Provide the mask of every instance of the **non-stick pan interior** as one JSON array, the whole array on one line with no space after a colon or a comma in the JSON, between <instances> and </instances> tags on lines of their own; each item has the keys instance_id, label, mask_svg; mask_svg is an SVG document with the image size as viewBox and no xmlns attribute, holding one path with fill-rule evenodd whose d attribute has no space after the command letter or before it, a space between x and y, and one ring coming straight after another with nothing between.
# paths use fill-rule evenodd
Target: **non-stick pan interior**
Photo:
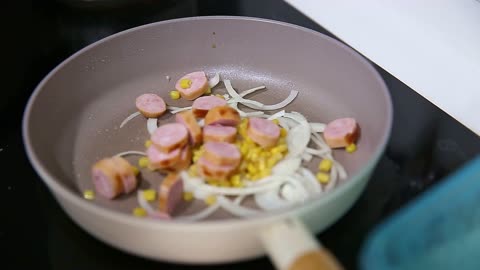
<instances>
[{"instance_id":1,"label":"non-stick pan interior","mask_svg":"<svg viewBox=\"0 0 480 270\"><path fill-rule=\"evenodd\" d=\"M356 174L370 162L373 154L379 150L389 128L390 114L389 102L383 84L370 66L356 54L328 38L308 30L278 23L251 19L225 18L197 18L152 24L113 36L91 46L69 59L51 74L40 86L27 118L28 136L34 154L44 168L66 188L81 196L83 189L93 189L90 177L90 166L99 159L129 150L144 150L144 143L148 136L145 117L137 117L122 128L120 124L127 116L136 111L134 100L139 95L147 92L158 93L172 106L187 106L191 102L171 100L168 95L175 83L183 74L202 69L211 77L218 72L225 79L230 79L234 87L239 90L265 85L268 89L253 96L257 100L269 104L277 103L288 96L290 90L299 90L299 96L286 110L302 112L310 121L327 122L336 118L349 116L357 118L362 130L357 152L349 155L343 151L335 151L334 155L346 168L350 176ZM98 197L92 203L130 213L137 201L134 194L111 201ZM143 169L141 188L156 188L164 176ZM179 214L191 212L204 204L197 201L193 206L180 208ZM161 118L160 124L174 120L170 114ZM224 93L222 83L213 92ZM139 156L130 156L129 160L136 164ZM226 216L221 213L211 218L222 218ZM312 168L317 166L314 160Z\"/></svg>"}]
</instances>

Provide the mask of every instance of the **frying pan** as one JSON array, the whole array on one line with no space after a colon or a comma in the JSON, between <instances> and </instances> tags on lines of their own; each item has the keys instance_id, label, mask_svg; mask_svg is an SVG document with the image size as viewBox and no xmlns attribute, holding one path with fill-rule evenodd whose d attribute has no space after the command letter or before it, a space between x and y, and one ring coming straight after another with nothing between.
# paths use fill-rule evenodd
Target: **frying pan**
<instances>
[{"instance_id":1,"label":"frying pan","mask_svg":"<svg viewBox=\"0 0 480 270\"><path fill-rule=\"evenodd\" d=\"M99 239L121 250L152 259L193 264L234 262L269 254L278 269L293 269L309 264L326 263L335 266L334 260L309 234L321 232L345 213L360 195L385 148L392 122L392 106L388 91L380 76L366 60L345 45L317 32L290 24L262 19L239 17L195 17L159 22L131 29L106 38L81 50L56 67L35 89L25 110L23 122L23 137L27 154L33 166L67 214L82 228ZM234 218L220 211L206 220L193 223L136 218L129 213L135 205L135 196L124 196L113 202L99 198L92 201L85 201L81 196L83 189L92 188L89 172L91 165L101 158L128 150L142 150L144 140L148 137L145 118L134 118L126 127L118 128L123 119L136 110L134 103L136 96L148 92L158 93L171 103L167 93L173 89L176 79L194 70L204 70L210 77L218 72L224 79L230 79L236 89L246 89L265 84L268 90L256 95L255 99L265 103L276 103L285 98L291 90L299 90L299 96L285 109L302 112L310 121L327 122L340 117L352 116L356 118L363 130L356 153L348 155L345 151L335 150L333 155L346 167L349 177L330 192L313 198L300 205L266 213L262 216L244 219ZM141 188L156 187L163 177L158 174L144 172ZM195 205L179 211L187 212L197 210ZM186 106L189 102L175 101L177 106ZM171 120L171 116L163 116L159 123Z\"/></svg>"}]
</instances>

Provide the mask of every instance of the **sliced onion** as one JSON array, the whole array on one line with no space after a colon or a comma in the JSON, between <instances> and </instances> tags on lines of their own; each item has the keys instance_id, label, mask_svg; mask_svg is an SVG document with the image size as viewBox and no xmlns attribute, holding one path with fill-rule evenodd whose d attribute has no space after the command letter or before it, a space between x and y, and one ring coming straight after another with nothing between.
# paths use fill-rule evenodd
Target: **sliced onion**
<instances>
[{"instance_id":1,"label":"sliced onion","mask_svg":"<svg viewBox=\"0 0 480 270\"><path fill-rule=\"evenodd\" d=\"M342 164L341 165L338 161L334 160L334 165L336 168L338 172L340 179L344 180L345 179L349 176L348 175L345 169Z\"/></svg>"},{"instance_id":2,"label":"sliced onion","mask_svg":"<svg viewBox=\"0 0 480 270\"><path fill-rule=\"evenodd\" d=\"M177 108L170 111L173 115L174 114L185 111L192 109L192 107L190 106L181 108L174 107Z\"/></svg>"},{"instance_id":3,"label":"sliced onion","mask_svg":"<svg viewBox=\"0 0 480 270\"><path fill-rule=\"evenodd\" d=\"M254 199L258 207L264 210L274 210L284 208L290 206L292 203L281 198L277 189L272 189L261 193L255 194Z\"/></svg>"},{"instance_id":4,"label":"sliced onion","mask_svg":"<svg viewBox=\"0 0 480 270\"><path fill-rule=\"evenodd\" d=\"M279 121L279 125L283 128L288 132L290 129L289 124L288 126L288 122L287 120L289 119L282 117L280 117L276 119L280 120Z\"/></svg>"},{"instance_id":5,"label":"sliced onion","mask_svg":"<svg viewBox=\"0 0 480 270\"><path fill-rule=\"evenodd\" d=\"M235 204L240 205L246 197L247 196L237 196L233 202Z\"/></svg>"},{"instance_id":6,"label":"sliced onion","mask_svg":"<svg viewBox=\"0 0 480 270\"><path fill-rule=\"evenodd\" d=\"M310 123L310 125L312 132L323 132L325 130L326 124L322 123Z\"/></svg>"},{"instance_id":7,"label":"sliced onion","mask_svg":"<svg viewBox=\"0 0 480 270\"><path fill-rule=\"evenodd\" d=\"M306 186L307 191L311 191L311 193L321 193L322 191L322 187L320 183L317 180L315 176L309 169L305 168L301 168L300 171L303 177L305 188Z\"/></svg>"},{"instance_id":8,"label":"sliced onion","mask_svg":"<svg viewBox=\"0 0 480 270\"><path fill-rule=\"evenodd\" d=\"M123 120L119 127L121 128L131 120L137 116L141 114L138 110L137 112L135 112L133 113Z\"/></svg>"},{"instance_id":9,"label":"sliced onion","mask_svg":"<svg viewBox=\"0 0 480 270\"><path fill-rule=\"evenodd\" d=\"M272 120L277 119L284 116L285 114L285 110L282 110L272 115L267 118L268 120Z\"/></svg>"},{"instance_id":10,"label":"sliced onion","mask_svg":"<svg viewBox=\"0 0 480 270\"><path fill-rule=\"evenodd\" d=\"M170 217L168 214L154 209L148 202L144 197L142 193L144 192L140 190L138 191L137 192L137 200L139 205L144 209L145 209L149 216L157 218L165 219L169 219Z\"/></svg>"},{"instance_id":11,"label":"sliced onion","mask_svg":"<svg viewBox=\"0 0 480 270\"><path fill-rule=\"evenodd\" d=\"M121 157L129 155L137 155L146 156L146 153L141 151L140 151L130 150L132 151L127 151L121 152L115 155L116 156Z\"/></svg>"},{"instance_id":12,"label":"sliced onion","mask_svg":"<svg viewBox=\"0 0 480 270\"><path fill-rule=\"evenodd\" d=\"M221 207L230 213L234 215L244 217L255 216L261 214L263 213L257 210L247 208L234 203L228 199L222 196L217 196L217 200Z\"/></svg>"},{"instance_id":13,"label":"sliced onion","mask_svg":"<svg viewBox=\"0 0 480 270\"><path fill-rule=\"evenodd\" d=\"M287 158L294 158L300 156L304 152L308 145L311 137L310 132L309 126L301 124L296 126L289 131L287 135L287 141L288 151Z\"/></svg>"},{"instance_id":14,"label":"sliced onion","mask_svg":"<svg viewBox=\"0 0 480 270\"><path fill-rule=\"evenodd\" d=\"M308 193L301 183L300 184L301 180L295 179L296 180L292 181L286 183L280 187L280 194L286 201L293 202L301 202L305 201L308 197Z\"/></svg>"},{"instance_id":15,"label":"sliced onion","mask_svg":"<svg viewBox=\"0 0 480 270\"><path fill-rule=\"evenodd\" d=\"M324 186L324 190L325 192L329 192L331 190L336 186L337 182L337 168L336 166L332 166L330 173L330 178L328 183Z\"/></svg>"},{"instance_id":16,"label":"sliced onion","mask_svg":"<svg viewBox=\"0 0 480 270\"><path fill-rule=\"evenodd\" d=\"M253 101L248 99L243 99L239 102L248 107L253 108L251 109L271 110L277 110L282 108L286 106L292 102L296 97L298 95L298 91L292 90L287 98L280 102L276 104L269 105L261 104L256 104L250 101Z\"/></svg>"},{"instance_id":17,"label":"sliced onion","mask_svg":"<svg viewBox=\"0 0 480 270\"><path fill-rule=\"evenodd\" d=\"M156 118L149 118L147 121L147 129L149 133L149 134L153 134L154 132L158 127L158 119Z\"/></svg>"},{"instance_id":18,"label":"sliced onion","mask_svg":"<svg viewBox=\"0 0 480 270\"><path fill-rule=\"evenodd\" d=\"M211 78L208 82L210 88L212 88L216 86L220 81L220 74L218 73L216 73L214 77Z\"/></svg>"},{"instance_id":19,"label":"sliced onion","mask_svg":"<svg viewBox=\"0 0 480 270\"><path fill-rule=\"evenodd\" d=\"M244 118L245 117L256 117L264 115L265 113L261 111L255 111L253 112L244 112L245 114Z\"/></svg>"},{"instance_id":20,"label":"sliced onion","mask_svg":"<svg viewBox=\"0 0 480 270\"><path fill-rule=\"evenodd\" d=\"M296 172L300 166L301 164L301 159L299 158L291 158L289 159L284 159L277 163L272 169L272 175L279 175L283 176L290 175Z\"/></svg>"},{"instance_id":21,"label":"sliced onion","mask_svg":"<svg viewBox=\"0 0 480 270\"><path fill-rule=\"evenodd\" d=\"M308 146L305 150L305 154L306 153L317 156L322 157L326 155L327 154L331 153L331 149L329 148L325 148L320 150L316 149L308 148Z\"/></svg>"},{"instance_id":22,"label":"sliced onion","mask_svg":"<svg viewBox=\"0 0 480 270\"><path fill-rule=\"evenodd\" d=\"M224 83L227 91L229 95L230 95L232 99L242 99L242 98L235 90L232 85L230 80L223 80Z\"/></svg>"},{"instance_id":23,"label":"sliced onion","mask_svg":"<svg viewBox=\"0 0 480 270\"><path fill-rule=\"evenodd\" d=\"M241 103L241 104L254 109L263 109L261 108L257 108L263 106L263 104L257 101L253 100L240 98L235 97L228 100L228 103Z\"/></svg>"},{"instance_id":24,"label":"sliced onion","mask_svg":"<svg viewBox=\"0 0 480 270\"><path fill-rule=\"evenodd\" d=\"M310 129L310 127L307 120L303 115L297 112L291 112L289 113L285 113L283 117L291 119L300 124L304 125L309 126L308 128ZM296 126L294 123L291 127L293 127L292 128Z\"/></svg>"},{"instance_id":25,"label":"sliced onion","mask_svg":"<svg viewBox=\"0 0 480 270\"><path fill-rule=\"evenodd\" d=\"M204 219L208 217L218 210L220 207L221 206L217 203L205 208L199 212L192 215L186 215L177 217L176 220L187 221L196 221Z\"/></svg>"},{"instance_id":26,"label":"sliced onion","mask_svg":"<svg viewBox=\"0 0 480 270\"><path fill-rule=\"evenodd\" d=\"M241 97L245 97L245 96L255 92L259 90L265 89L267 87L263 86L259 86L259 87L252 88L244 91L239 94Z\"/></svg>"},{"instance_id":27,"label":"sliced onion","mask_svg":"<svg viewBox=\"0 0 480 270\"><path fill-rule=\"evenodd\" d=\"M302 160L303 160L307 162L310 162L312 160L313 156L311 154L304 152L304 154L303 152L301 156Z\"/></svg>"}]
</instances>

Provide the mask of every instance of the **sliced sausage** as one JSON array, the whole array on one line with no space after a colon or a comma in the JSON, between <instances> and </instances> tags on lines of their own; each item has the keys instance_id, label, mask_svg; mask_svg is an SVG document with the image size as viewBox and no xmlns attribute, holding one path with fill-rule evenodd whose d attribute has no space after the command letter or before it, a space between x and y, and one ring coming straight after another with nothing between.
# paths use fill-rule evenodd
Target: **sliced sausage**
<instances>
[{"instance_id":1,"label":"sliced sausage","mask_svg":"<svg viewBox=\"0 0 480 270\"><path fill-rule=\"evenodd\" d=\"M236 172L237 168L237 166L227 165L217 165L211 162L204 157L201 157L197 162L198 173L203 177L208 179L221 180L226 180Z\"/></svg>"},{"instance_id":2,"label":"sliced sausage","mask_svg":"<svg viewBox=\"0 0 480 270\"><path fill-rule=\"evenodd\" d=\"M92 179L96 192L106 198L112 199L119 195L123 192L122 184L119 178L116 170L116 166L111 158L107 158L101 160L94 164L92 168Z\"/></svg>"},{"instance_id":3,"label":"sliced sausage","mask_svg":"<svg viewBox=\"0 0 480 270\"><path fill-rule=\"evenodd\" d=\"M358 124L354 118L341 118L332 121L326 125L323 135L327 144L332 148L338 148L345 147L352 143L355 143L358 139L360 135L360 128Z\"/></svg>"},{"instance_id":4,"label":"sliced sausage","mask_svg":"<svg viewBox=\"0 0 480 270\"><path fill-rule=\"evenodd\" d=\"M211 163L217 165L223 165L238 166L241 160L241 154L236 145L228 143L222 142L208 142L204 144L204 152L203 157Z\"/></svg>"},{"instance_id":5,"label":"sliced sausage","mask_svg":"<svg viewBox=\"0 0 480 270\"><path fill-rule=\"evenodd\" d=\"M202 141L202 130L191 110L187 111L186 111L176 114L176 122L181 124L185 126L189 133L189 137L191 144L195 146L196 145L200 144Z\"/></svg>"},{"instance_id":6,"label":"sliced sausage","mask_svg":"<svg viewBox=\"0 0 480 270\"><path fill-rule=\"evenodd\" d=\"M175 173L169 173L164 179L160 185L159 190L159 210L169 215L173 213L175 209L180 203L182 199L183 195L183 182L179 175Z\"/></svg>"},{"instance_id":7,"label":"sliced sausage","mask_svg":"<svg viewBox=\"0 0 480 270\"><path fill-rule=\"evenodd\" d=\"M174 171L180 171L186 169L191 165L192 159L192 151L190 147L191 146L186 145L182 150L180 156L180 160L174 165L170 168Z\"/></svg>"},{"instance_id":8,"label":"sliced sausage","mask_svg":"<svg viewBox=\"0 0 480 270\"><path fill-rule=\"evenodd\" d=\"M203 141L206 142L210 141L217 142L227 142L231 143L235 142L237 133L237 129L235 127L218 125L208 125L204 127L203 132Z\"/></svg>"},{"instance_id":9,"label":"sliced sausage","mask_svg":"<svg viewBox=\"0 0 480 270\"><path fill-rule=\"evenodd\" d=\"M263 147L270 147L276 145L280 136L280 129L278 125L271 121L266 119L253 117L248 120L247 134L249 138L258 144Z\"/></svg>"},{"instance_id":10,"label":"sliced sausage","mask_svg":"<svg viewBox=\"0 0 480 270\"><path fill-rule=\"evenodd\" d=\"M151 137L152 143L162 151L167 152L173 151L175 149L182 148L188 141L188 132L184 125L177 123L166 124L161 126L155 130Z\"/></svg>"},{"instance_id":11,"label":"sliced sausage","mask_svg":"<svg viewBox=\"0 0 480 270\"><path fill-rule=\"evenodd\" d=\"M210 125L217 124L227 126L237 126L240 122L240 116L237 110L234 109L228 106L219 106L213 108L209 110L205 117L205 125Z\"/></svg>"},{"instance_id":12,"label":"sliced sausage","mask_svg":"<svg viewBox=\"0 0 480 270\"><path fill-rule=\"evenodd\" d=\"M131 164L125 159L121 157L119 157L115 156L111 158L115 165L116 166L116 170L120 179L122 183L123 188L123 192L126 194L130 193L135 190L138 184L138 182L134 172Z\"/></svg>"},{"instance_id":13,"label":"sliced sausage","mask_svg":"<svg viewBox=\"0 0 480 270\"><path fill-rule=\"evenodd\" d=\"M225 99L215 96L205 96L197 98L193 103L192 106L192 110L194 115L199 118L203 118L208 112L210 110L215 107L227 105L227 101Z\"/></svg>"},{"instance_id":14,"label":"sliced sausage","mask_svg":"<svg viewBox=\"0 0 480 270\"><path fill-rule=\"evenodd\" d=\"M149 164L151 168L156 169L163 169L168 168L175 165L180 159L181 154L181 150L182 149L178 148L170 152L165 152L160 150L152 144L147 150L146 152L149 160Z\"/></svg>"},{"instance_id":15,"label":"sliced sausage","mask_svg":"<svg viewBox=\"0 0 480 270\"><path fill-rule=\"evenodd\" d=\"M159 96L155 94L147 93L148 94L143 94L136 98L136 106L137 108L145 117L150 118L156 118L160 116L165 113L166 109L166 105L163 99Z\"/></svg>"},{"instance_id":16,"label":"sliced sausage","mask_svg":"<svg viewBox=\"0 0 480 270\"><path fill-rule=\"evenodd\" d=\"M188 100L193 100L205 93L208 89L208 81L206 76L203 71L193 72L188 74L184 76L176 83L175 87L180 93L182 97Z\"/></svg>"}]
</instances>

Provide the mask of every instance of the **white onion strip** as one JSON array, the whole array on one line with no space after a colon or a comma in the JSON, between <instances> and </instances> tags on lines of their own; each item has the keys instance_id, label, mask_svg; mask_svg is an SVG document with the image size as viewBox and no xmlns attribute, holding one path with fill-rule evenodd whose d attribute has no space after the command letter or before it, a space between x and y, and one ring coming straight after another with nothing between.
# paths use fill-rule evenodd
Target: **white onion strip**
<instances>
[{"instance_id":1,"label":"white onion strip","mask_svg":"<svg viewBox=\"0 0 480 270\"><path fill-rule=\"evenodd\" d=\"M235 216L240 216L245 217L258 215L263 213L257 210L251 209L235 204L228 199L222 196L217 196L217 200L221 207L232 214L237 215Z\"/></svg>"},{"instance_id":2,"label":"white onion strip","mask_svg":"<svg viewBox=\"0 0 480 270\"><path fill-rule=\"evenodd\" d=\"M121 128L131 120L137 116L139 116L141 113L138 111L133 113L123 120L119 127L120 128Z\"/></svg>"},{"instance_id":3,"label":"white onion strip","mask_svg":"<svg viewBox=\"0 0 480 270\"><path fill-rule=\"evenodd\" d=\"M280 102L276 104L268 105L263 105L265 104L260 105L254 104L250 102L248 103L245 101L250 101L252 100L244 99L239 102L248 107L253 108L251 109L271 110L275 110L280 109L286 106L292 102L297 96L299 92L294 90L292 90L287 98Z\"/></svg>"},{"instance_id":4,"label":"white onion strip","mask_svg":"<svg viewBox=\"0 0 480 270\"><path fill-rule=\"evenodd\" d=\"M208 82L210 88L212 88L216 86L220 81L220 74L218 73L216 73L214 77L211 78Z\"/></svg>"},{"instance_id":5,"label":"white onion strip","mask_svg":"<svg viewBox=\"0 0 480 270\"><path fill-rule=\"evenodd\" d=\"M259 87L252 88L244 91L239 94L241 97L245 97L245 96L255 92L259 90L265 89L267 87L263 86L259 86Z\"/></svg>"},{"instance_id":6,"label":"white onion strip","mask_svg":"<svg viewBox=\"0 0 480 270\"><path fill-rule=\"evenodd\" d=\"M323 191L322 186L317 180L315 176L309 169L305 168L301 168L301 170L300 171L303 176L303 180L304 179L310 183L310 187L312 188L312 192L315 193L322 193Z\"/></svg>"},{"instance_id":7,"label":"white onion strip","mask_svg":"<svg viewBox=\"0 0 480 270\"><path fill-rule=\"evenodd\" d=\"M282 110L268 117L267 120L274 120L284 116L285 114L285 110Z\"/></svg>"},{"instance_id":8,"label":"white onion strip","mask_svg":"<svg viewBox=\"0 0 480 270\"><path fill-rule=\"evenodd\" d=\"M323 132L325 130L326 124L320 123L309 123L311 128L312 132Z\"/></svg>"},{"instance_id":9,"label":"white onion strip","mask_svg":"<svg viewBox=\"0 0 480 270\"><path fill-rule=\"evenodd\" d=\"M181 108L175 107L175 109L173 109L169 112L173 114L174 114L185 111L192 109L192 107L190 106Z\"/></svg>"},{"instance_id":10,"label":"white onion strip","mask_svg":"<svg viewBox=\"0 0 480 270\"><path fill-rule=\"evenodd\" d=\"M310 155L315 155L321 157L322 157L327 154L331 153L331 150L328 148L321 149L321 150L309 148L308 147L305 149L305 153L312 154Z\"/></svg>"},{"instance_id":11,"label":"white onion strip","mask_svg":"<svg viewBox=\"0 0 480 270\"><path fill-rule=\"evenodd\" d=\"M325 192L329 192L331 190L336 186L337 182L337 176L338 174L336 165L335 167L334 165L331 169L329 182L326 184L324 188Z\"/></svg>"},{"instance_id":12,"label":"white onion strip","mask_svg":"<svg viewBox=\"0 0 480 270\"><path fill-rule=\"evenodd\" d=\"M147 129L149 133L149 134L153 134L154 132L158 127L158 119L156 118L148 118L147 123Z\"/></svg>"},{"instance_id":13,"label":"white onion strip","mask_svg":"<svg viewBox=\"0 0 480 270\"><path fill-rule=\"evenodd\" d=\"M188 222L200 220L204 219L208 217L218 210L220 207L221 206L217 203L205 208L199 212L191 215L180 216L175 219L183 221L190 221Z\"/></svg>"},{"instance_id":14,"label":"white onion strip","mask_svg":"<svg viewBox=\"0 0 480 270\"><path fill-rule=\"evenodd\" d=\"M239 205L241 204L246 197L247 196L241 195L243 196L238 196L234 199L233 203Z\"/></svg>"},{"instance_id":15,"label":"white onion strip","mask_svg":"<svg viewBox=\"0 0 480 270\"><path fill-rule=\"evenodd\" d=\"M121 152L115 155L115 156L120 157L126 156L129 155L137 155L146 156L146 153L141 151L130 150L132 151L127 151Z\"/></svg>"}]
</instances>

